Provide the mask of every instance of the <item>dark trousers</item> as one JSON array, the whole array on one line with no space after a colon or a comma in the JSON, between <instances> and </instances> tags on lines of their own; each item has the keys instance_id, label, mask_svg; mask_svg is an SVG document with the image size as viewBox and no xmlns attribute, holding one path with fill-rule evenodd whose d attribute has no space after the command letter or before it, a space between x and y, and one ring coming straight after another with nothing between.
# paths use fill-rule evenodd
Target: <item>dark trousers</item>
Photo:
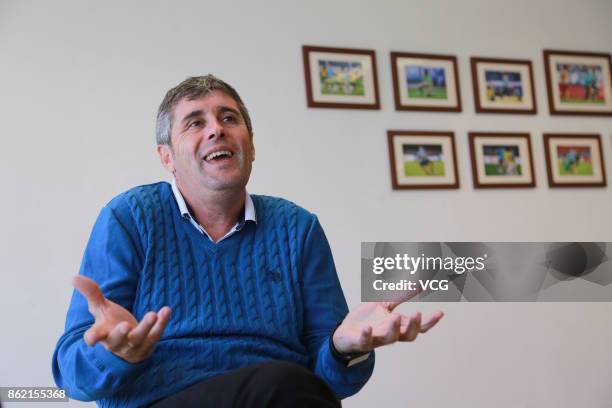
<instances>
[{"instance_id":1,"label":"dark trousers","mask_svg":"<svg viewBox=\"0 0 612 408\"><path fill-rule=\"evenodd\" d=\"M293 363L282 361L271 361L245 367L217 376L205 380L195 384L178 393L152 404L149 408L169 408L173 407L190 408L208 408L237 407L244 408L308 407L337 408L341 405L325 382L316 376L309 369Z\"/></svg>"}]
</instances>

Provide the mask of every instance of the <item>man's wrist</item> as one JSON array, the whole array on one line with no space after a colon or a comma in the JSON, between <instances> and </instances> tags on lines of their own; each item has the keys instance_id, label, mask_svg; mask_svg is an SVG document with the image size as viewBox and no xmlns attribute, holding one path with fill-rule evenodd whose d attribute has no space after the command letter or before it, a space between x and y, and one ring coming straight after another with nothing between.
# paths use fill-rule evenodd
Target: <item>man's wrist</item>
<instances>
[{"instance_id":1,"label":"man's wrist","mask_svg":"<svg viewBox=\"0 0 612 408\"><path fill-rule=\"evenodd\" d=\"M370 351L351 353L345 353L341 352L337 349L333 340L336 331L341 323L339 323L334 329L331 334L329 338L329 346L330 352L336 361L345 366L350 367L354 365L362 362L366 360L370 355Z\"/></svg>"}]
</instances>

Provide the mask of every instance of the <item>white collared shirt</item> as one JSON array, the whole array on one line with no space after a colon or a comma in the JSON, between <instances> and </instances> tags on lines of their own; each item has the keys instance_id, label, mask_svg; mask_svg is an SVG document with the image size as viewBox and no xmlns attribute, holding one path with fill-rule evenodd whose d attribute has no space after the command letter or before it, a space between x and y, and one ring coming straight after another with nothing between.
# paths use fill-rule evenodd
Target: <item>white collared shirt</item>
<instances>
[{"instance_id":1,"label":"white collared shirt","mask_svg":"<svg viewBox=\"0 0 612 408\"><path fill-rule=\"evenodd\" d=\"M180 211L183 218L188 219L191 223L198 231L206 236L213 242L215 242L206 231L191 215L184 199L176 184L176 180L174 177L171 183L172 190ZM233 228L216 242L217 243L227 238L242 229L247 221L257 222L255 208L252 200L247 191L246 193L244 211L243 217L236 224Z\"/></svg>"}]
</instances>

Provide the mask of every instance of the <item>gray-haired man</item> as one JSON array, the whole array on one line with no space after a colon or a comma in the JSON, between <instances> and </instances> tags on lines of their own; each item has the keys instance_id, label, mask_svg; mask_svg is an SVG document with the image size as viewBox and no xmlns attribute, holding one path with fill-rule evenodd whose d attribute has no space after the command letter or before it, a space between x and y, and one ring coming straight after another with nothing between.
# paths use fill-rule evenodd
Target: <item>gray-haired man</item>
<instances>
[{"instance_id":1,"label":"gray-haired man","mask_svg":"<svg viewBox=\"0 0 612 408\"><path fill-rule=\"evenodd\" d=\"M255 406L338 406L338 400L356 393L370 377L374 364L374 348L399 341L411 341L435 325L443 315L439 312L423 323L419 312L409 317L393 312L398 303L367 303L348 313L329 245L315 215L284 199L248 194L246 189L255 155L252 127L248 112L234 88L211 75L188 79L169 91L160 106L157 125L157 149L162 165L174 176L172 181L136 187L116 197L100 212L85 252L79 276L74 279L75 292L67 315L66 330L58 342L52 364L57 385L67 390L72 399L97 400L101 406Z\"/></svg>"}]
</instances>

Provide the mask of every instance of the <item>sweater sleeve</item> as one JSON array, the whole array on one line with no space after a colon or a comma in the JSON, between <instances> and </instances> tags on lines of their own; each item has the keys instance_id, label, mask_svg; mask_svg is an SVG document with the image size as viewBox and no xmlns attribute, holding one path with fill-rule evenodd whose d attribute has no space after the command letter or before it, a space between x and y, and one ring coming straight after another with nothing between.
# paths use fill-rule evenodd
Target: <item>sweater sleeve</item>
<instances>
[{"instance_id":1,"label":"sweater sleeve","mask_svg":"<svg viewBox=\"0 0 612 408\"><path fill-rule=\"evenodd\" d=\"M86 299L75 290L72 296L66 319L65 330L57 343L52 360L52 371L57 386L66 390L68 395L74 399L89 401L109 397L121 389L128 379L147 367L149 359L137 364L128 363L107 350L99 343L91 347L84 342L83 334L94 322L94 317L89 313ZM107 206L101 212L95 224L85 251L79 274L92 278L100 287L104 296L131 311L137 286L139 274L143 264L143 252L137 232L128 210L119 212Z\"/></svg>"},{"instance_id":2,"label":"sweater sleeve","mask_svg":"<svg viewBox=\"0 0 612 408\"><path fill-rule=\"evenodd\" d=\"M365 384L372 374L374 366L374 351L367 360L351 367L347 367L337 361L331 353L329 346L329 338L337 324L344 319L348 312L348 308L336 271L330 247L317 217L314 215L305 242L302 257L302 278L304 313L304 324L303 335L304 341L313 361L313 371L328 384L337 397L341 399L357 393Z\"/></svg>"}]
</instances>

